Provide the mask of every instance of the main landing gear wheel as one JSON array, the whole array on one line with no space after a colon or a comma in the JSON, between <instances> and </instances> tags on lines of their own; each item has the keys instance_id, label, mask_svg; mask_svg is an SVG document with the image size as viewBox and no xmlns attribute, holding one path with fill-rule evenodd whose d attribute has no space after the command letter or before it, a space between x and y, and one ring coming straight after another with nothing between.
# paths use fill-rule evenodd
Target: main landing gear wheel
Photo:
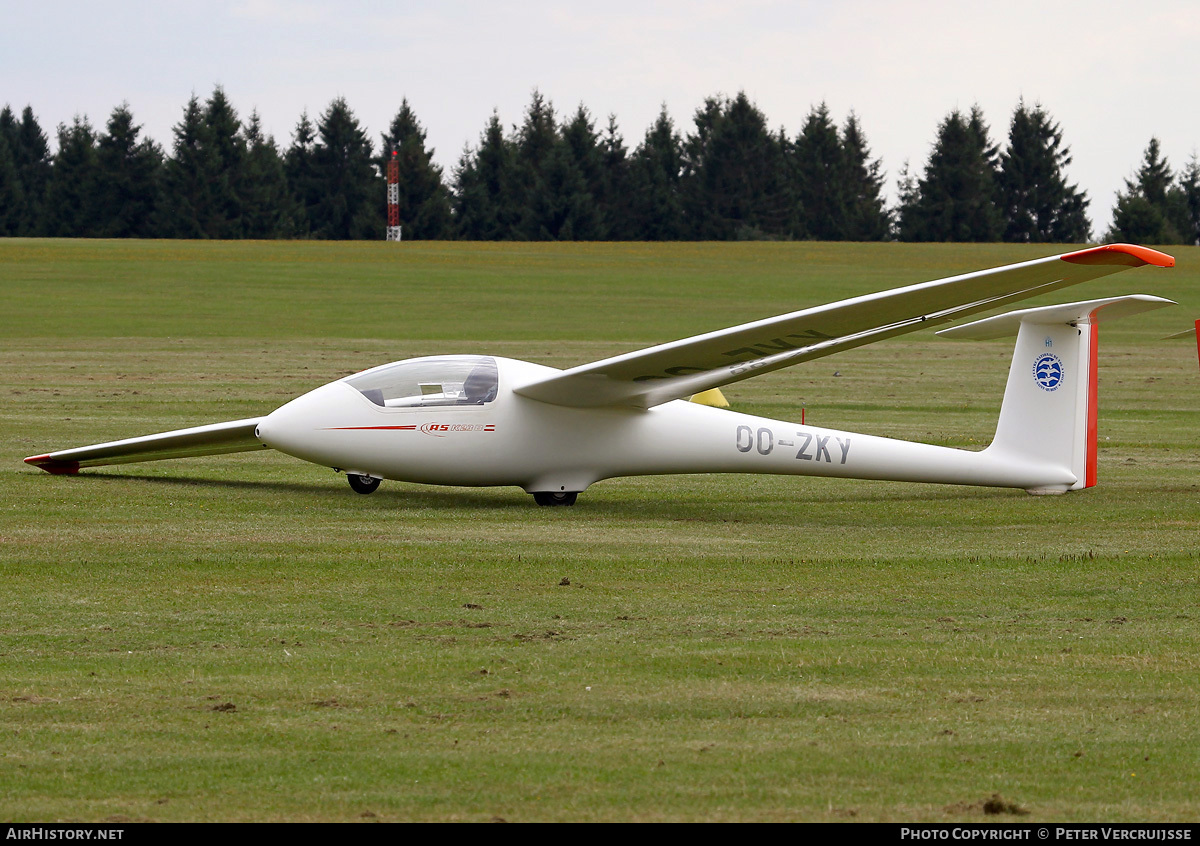
<instances>
[{"instance_id":1,"label":"main landing gear wheel","mask_svg":"<svg viewBox=\"0 0 1200 846\"><path fill-rule=\"evenodd\" d=\"M371 494L379 487L381 480L374 477L348 473L347 478L350 486L356 493L363 494Z\"/></svg>"},{"instance_id":2,"label":"main landing gear wheel","mask_svg":"<svg viewBox=\"0 0 1200 846\"><path fill-rule=\"evenodd\" d=\"M576 503L578 492L535 492L533 495L536 503L540 506L572 506Z\"/></svg>"}]
</instances>

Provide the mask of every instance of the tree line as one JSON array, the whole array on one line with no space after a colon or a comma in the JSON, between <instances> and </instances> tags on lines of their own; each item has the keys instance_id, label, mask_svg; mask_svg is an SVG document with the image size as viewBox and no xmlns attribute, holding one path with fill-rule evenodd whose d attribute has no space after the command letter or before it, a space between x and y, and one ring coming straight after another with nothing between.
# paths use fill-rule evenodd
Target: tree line
<instances>
[{"instance_id":1,"label":"tree line","mask_svg":"<svg viewBox=\"0 0 1200 846\"><path fill-rule=\"evenodd\" d=\"M901 167L894 207L884 201L884 173L854 112L838 126L824 103L811 109L797 135L769 127L767 118L746 95L707 97L684 133L664 108L633 150L627 146L612 115L602 127L583 105L564 116L536 89L520 123L507 128L493 112L475 144L466 146L448 178L433 160L424 129L405 99L376 146L344 98L336 98L315 121L302 113L286 148L264 133L257 111L243 121L220 86L203 101L192 95L166 149L142 134L127 103L115 108L102 130L82 116L58 127L54 153L30 106L18 117L8 105L0 113L0 236L379 239L386 224L384 173L393 155L400 171L400 216L405 238L493 240L709 240L776 239L947 241L1082 242L1090 238L1089 198L1066 178L1071 157L1060 127L1040 105L1016 105L1004 147L993 142L981 109L953 110L939 123L929 157L918 173ZM1200 164L1194 156L1176 175L1152 138L1139 168L1120 194L1106 240L1200 244Z\"/></svg>"}]
</instances>

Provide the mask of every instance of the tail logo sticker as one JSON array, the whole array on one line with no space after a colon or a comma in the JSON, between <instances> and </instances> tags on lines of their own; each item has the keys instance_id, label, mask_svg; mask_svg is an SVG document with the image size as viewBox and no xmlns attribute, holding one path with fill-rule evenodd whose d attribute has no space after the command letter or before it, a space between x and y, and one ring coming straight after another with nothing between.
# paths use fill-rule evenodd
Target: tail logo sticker
<instances>
[{"instance_id":1,"label":"tail logo sticker","mask_svg":"<svg viewBox=\"0 0 1200 846\"><path fill-rule=\"evenodd\" d=\"M1048 392L1056 391L1060 386L1064 376L1063 365L1058 356L1051 353L1045 353L1036 358L1033 369L1034 378L1039 387Z\"/></svg>"}]
</instances>

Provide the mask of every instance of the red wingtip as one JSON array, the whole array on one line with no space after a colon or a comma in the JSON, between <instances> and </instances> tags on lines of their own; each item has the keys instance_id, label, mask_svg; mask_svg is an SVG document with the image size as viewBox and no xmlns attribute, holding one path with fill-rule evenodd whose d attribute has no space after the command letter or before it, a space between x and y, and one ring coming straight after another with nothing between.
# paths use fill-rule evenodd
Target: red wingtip
<instances>
[{"instance_id":1,"label":"red wingtip","mask_svg":"<svg viewBox=\"0 0 1200 846\"><path fill-rule=\"evenodd\" d=\"M1127 244L1111 244L1086 249L1066 254L1059 258L1070 263L1089 265L1124 265L1134 267L1148 264L1159 267L1175 267L1174 257L1152 249L1140 246Z\"/></svg>"},{"instance_id":2,"label":"red wingtip","mask_svg":"<svg viewBox=\"0 0 1200 846\"><path fill-rule=\"evenodd\" d=\"M24 461L49 473L57 475L76 475L79 471L79 463L75 461L65 461L52 458L49 454L27 457Z\"/></svg>"}]
</instances>

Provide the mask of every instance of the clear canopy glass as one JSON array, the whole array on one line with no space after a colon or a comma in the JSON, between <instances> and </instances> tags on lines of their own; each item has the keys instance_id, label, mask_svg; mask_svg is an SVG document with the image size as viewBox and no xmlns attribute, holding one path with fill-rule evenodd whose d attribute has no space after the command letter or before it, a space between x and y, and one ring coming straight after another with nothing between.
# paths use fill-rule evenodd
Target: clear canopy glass
<instances>
[{"instance_id":1,"label":"clear canopy glass","mask_svg":"<svg viewBox=\"0 0 1200 846\"><path fill-rule=\"evenodd\" d=\"M439 356L414 359L374 368L343 380L377 405L388 408L483 405L495 399L498 386L498 373L495 359L484 356Z\"/></svg>"}]
</instances>

